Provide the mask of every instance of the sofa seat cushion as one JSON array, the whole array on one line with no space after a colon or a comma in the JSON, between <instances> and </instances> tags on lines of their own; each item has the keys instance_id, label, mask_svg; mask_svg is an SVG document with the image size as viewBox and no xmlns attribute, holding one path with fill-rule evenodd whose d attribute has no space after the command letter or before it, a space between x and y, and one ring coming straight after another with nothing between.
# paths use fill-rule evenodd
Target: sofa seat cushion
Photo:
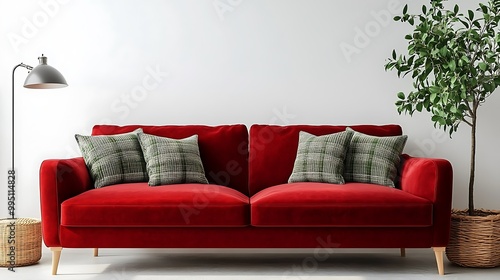
<instances>
[{"instance_id":1,"label":"sofa seat cushion","mask_svg":"<svg viewBox=\"0 0 500 280\"><path fill-rule=\"evenodd\" d=\"M432 225L432 203L427 200L397 189L378 185L362 183L348 183L341 185L311 182L278 185L265 189L251 197L251 222L252 226L273 227L308 227L312 226L321 227L423 227Z\"/></svg>"},{"instance_id":2,"label":"sofa seat cushion","mask_svg":"<svg viewBox=\"0 0 500 280\"><path fill-rule=\"evenodd\" d=\"M234 227L249 225L249 201L248 197L233 189L218 185L196 184L179 184L150 188L146 182L113 185L103 188L90 190L67 200L61 204L61 222L62 226L87 227L159 227L167 226L178 227L197 227L202 226L219 227Z\"/></svg>"}]
</instances>

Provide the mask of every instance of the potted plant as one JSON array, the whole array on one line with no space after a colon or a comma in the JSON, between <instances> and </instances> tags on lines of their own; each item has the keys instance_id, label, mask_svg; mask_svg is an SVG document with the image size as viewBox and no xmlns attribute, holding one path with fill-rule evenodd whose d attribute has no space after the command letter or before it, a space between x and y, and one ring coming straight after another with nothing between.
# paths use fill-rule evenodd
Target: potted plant
<instances>
[{"instance_id":1,"label":"potted plant","mask_svg":"<svg viewBox=\"0 0 500 280\"><path fill-rule=\"evenodd\" d=\"M453 9L446 9L443 3L447 0L431 0L429 6L423 5L420 14L409 14L407 5L403 7L402 15L394 17L395 21L407 23L412 26L413 32L404 37L408 42L407 54L399 55L394 49L385 66L386 70L397 70L398 77L411 76L413 83L413 90L407 94L399 92L396 104L398 112L411 115L415 112L427 111L431 113L434 126L442 128L451 135L464 123L471 128L471 140L469 194L468 210L452 210L450 242L447 248L447 256L449 260L462 266L473 267L494 267L500 265L500 211L476 209L474 205L474 188L476 153L476 138L477 112L480 107L500 84L500 34L498 24L500 20L500 0L491 0L486 4L481 3L476 11L469 10L462 14L458 5L454 5Z\"/></svg>"}]
</instances>

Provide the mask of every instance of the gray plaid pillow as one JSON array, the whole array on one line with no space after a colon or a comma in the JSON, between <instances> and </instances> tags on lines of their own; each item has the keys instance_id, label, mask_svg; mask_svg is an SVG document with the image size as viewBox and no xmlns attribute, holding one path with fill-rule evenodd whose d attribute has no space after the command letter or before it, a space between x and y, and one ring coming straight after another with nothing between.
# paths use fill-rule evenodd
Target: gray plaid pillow
<instances>
[{"instance_id":1,"label":"gray plaid pillow","mask_svg":"<svg viewBox=\"0 0 500 280\"><path fill-rule=\"evenodd\" d=\"M306 132L300 131L299 136L299 142L296 159L294 165L293 171L288 181L289 183L296 182L320 182L338 184L344 184L343 172L344 166L344 161L349 143L353 133L352 131L345 131L328 135L318 136L313 135Z\"/></svg>"},{"instance_id":2,"label":"gray plaid pillow","mask_svg":"<svg viewBox=\"0 0 500 280\"><path fill-rule=\"evenodd\" d=\"M148 185L154 186L170 184L193 183L197 183L208 184L208 180L206 179L202 162L200 156L198 145L198 136L194 135L180 140L140 133L138 136L144 155L146 162L146 166L149 177Z\"/></svg>"},{"instance_id":3,"label":"gray plaid pillow","mask_svg":"<svg viewBox=\"0 0 500 280\"><path fill-rule=\"evenodd\" d=\"M82 153L85 162L94 182L94 187L98 188L109 185L121 183L143 182L147 181L147 176L145 163L141 148L137 137L137 133L142 131L142 129L138 129L133 132L129 133L115 135L89 136L75 135L76 140Z\"/></svg>"},{"instance_id":4,"label":"gray plaid pillow","mask_svg":"<svg viewBox=\"0 0 500 280\"><path fill-rule=\"evenodd\" d=\"M397 168L400 162L400 156L403 150L407 140L407 135L398 136L382 137L371 136L355 131L350 143L345 162L344 177L346 181L378 184L386 186L394 187L394 181L397 174ZM350 127L347 130L353 131Z\"/></svg>"}]
</instances>

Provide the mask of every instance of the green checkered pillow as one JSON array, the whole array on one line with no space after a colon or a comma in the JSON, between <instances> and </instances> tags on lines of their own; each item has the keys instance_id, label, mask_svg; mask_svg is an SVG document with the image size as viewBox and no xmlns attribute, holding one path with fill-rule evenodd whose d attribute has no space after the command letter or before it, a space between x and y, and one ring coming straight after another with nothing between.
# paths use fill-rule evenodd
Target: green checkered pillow
<instances>
[{"instance_id":1,"label":"green checkered pillow","mask_svg":"<svg viewBox=\"0 0 500 280\"><path fill-rule=\"evenodd\" d=\"M142 132L142 129L138 129L133 132L124 134L100 136L89 136L75 135L76 140L82 153L85 162L94 182L94 187L98 188L109 185L121 183L143 182L147 181L147 176L145 163L141 148L137 137L137 133Z\"/></svg>"},{"instance_id":2,"label":"green checkered pillow","mask_svg":"<svg viewBox=\"0 0 500 280\"><path fill-rule=\"evenodd\" d=\"M406 143L407 139L406 135L399 136L381 137L372 136L357 132L353 133L345 161L344 177L346 181L378 184L386 186L395 187L394 183L397 173L397 168L400 162L400 156ZM348 127L347 130L354 131Z\"/></svg>"},{"instance_id":3,"label":"green checkered pillow","mask_svg":"<svg viewBox=\"0 0 500 280\"><path fill-rule=\"evenodd\" d=\"M353 134L352 130L321 136L317 136L301 131L299 134L299 142L296 159L294 165L293 171L288 181L289 183L296 182L320 182L338 184L344 184L343 172L344 166L344 161L349 142Z\"/></svg>"},{"instance_id":4,"label":"green checkered pillow","mask_svg":"<svg viewBox=\"0 0 500 280\"><path fill-rule=\"evenodd\" d=\"M194 135L180 140L140 133L138 136L144 155L146 162L146 166L149 177L149 185L154 186L170 184L197 183L208 184L204 171L203 165L200 156L198 145L198 136Z\"/></svg>"}]
</instances>

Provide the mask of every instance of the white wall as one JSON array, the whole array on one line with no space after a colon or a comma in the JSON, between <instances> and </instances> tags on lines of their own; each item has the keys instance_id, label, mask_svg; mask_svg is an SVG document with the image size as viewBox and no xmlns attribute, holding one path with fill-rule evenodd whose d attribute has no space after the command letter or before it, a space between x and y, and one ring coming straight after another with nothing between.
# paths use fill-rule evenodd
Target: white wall
<instances>
[{"instance_id":1,"label":"white wall","mask_svg":"<svg viewBox=\"0 0 500 280\"><path fill-rule=\"evenodd\" d=\"M405 26L388 19L394 5L400 12L403 0L350 1L264 0L206 0L136 1L60 0L14 1L0 0L0 129L0 170L6 174L10 164L10 92L12 67L20 62L37 65L37 57L43 52L48 58L49 64L59 69L66 77L70 87L56 90L32 90L21 88L27 71L19 68L16 73L16 152L18 216L39 217L38 169L42 160L49 158L65 158L79 155L74 137L75 133L90 134L92 125L102 123L127 124L210 124L252 123L357 124L399 123L410 137L405 152L415 155L447 158L453 163L455 175L454 207L465 207L469 157L469 129L464 125L452 140L434 128L429 115L399 116L395 110L396 92L410 90L411 82L397 78L395 73L384 71L383 65L393 48L404 50L406 46L403 37L410 30ZM499 208L500 187L495 179L500 151L497 142L500 97L496 93L480 111L476 205L485 208ZM2 184L0 217L6 216L6 184ZM460 5L473 8L476 1L461 0ZM415 10L425 1L408 1ZM349 45L353 54L341 51Z\"/></svg>"}]
</instances>

